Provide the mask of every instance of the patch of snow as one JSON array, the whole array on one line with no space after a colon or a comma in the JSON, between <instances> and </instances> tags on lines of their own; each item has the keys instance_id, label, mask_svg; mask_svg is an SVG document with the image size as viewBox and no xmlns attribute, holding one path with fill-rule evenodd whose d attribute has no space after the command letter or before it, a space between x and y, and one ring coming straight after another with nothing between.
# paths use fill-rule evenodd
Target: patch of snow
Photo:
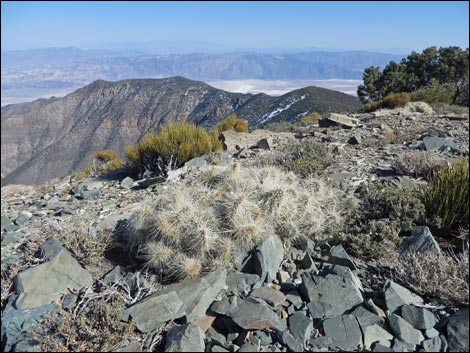
<instances>
[{"instance_id":1,"label":"patch of snow","mask_svg":"<svg viewBox=\"0 0 470 353\"><path fill-rule=\"evenodd\" d=\"M291 102L286 105L286 106L278 108L270 113L269 114L265 114L261 119L263 119L257 123L259 124L262 124L270 120L274 117L278 115L282 112L288 109L294 104L297 102L302 100L305 99L306 95L302 95L299 99L295 99Z\"/></svg>"}]
</instances>

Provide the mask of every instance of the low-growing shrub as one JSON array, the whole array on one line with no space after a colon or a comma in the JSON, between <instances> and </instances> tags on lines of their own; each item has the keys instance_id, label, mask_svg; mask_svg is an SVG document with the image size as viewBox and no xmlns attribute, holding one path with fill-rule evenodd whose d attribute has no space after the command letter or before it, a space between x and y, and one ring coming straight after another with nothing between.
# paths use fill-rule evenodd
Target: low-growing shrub
<instances>
[{"instance_id":1,"label":"low-growing shrub","mask_svg":"<svg viewBox=\"0 0 470 353\"><path fill-rule=\"evenodd\" d=\"M400 107L404 107L405 105L411 101L410 94L406 92L402 92L398 93L393 93L388 95L381 100L376 102L372 102L366 103L363 107L364 112L371 112L376 110L385 108L388 109L392 109Z\"/></svg>"},{"instance_id":2,"label":"low-growing shrub","mask_svg":"<svg viewBox=\"0 0 470 353\"><path fill-rule=\"evenodd\" d=\"M279 166L289 171L293 172L301 177L306 177L312 175L319 175L324 173L326 167L332 164L332 159L326 147L320 143L310 139L298 141L296 140L282 146L276 150L260 156L257 158L255 163L262 166L273 165Z\"/></svg>"},{"instance_id":3,"label":"low-growing shrub","mask_svg":"<svg viewBox=\"0 0 470 353\"><path fill-rule=\"evenodd\" d=\"M95 300L91 301L84 311L75 317L72 313L64 311L51 317L46 318L39 330L33 333L36 338L40 342L41 350L47 352L80 352L107 351L111 350L113 346L121 342L123 338L134 336L135 325L122 322L121 317L124 307L124 303L112 297L109 301L99 300Z\"/></svg>"},{"instance_id":4,"label":"low-growing shrub","mask_svg":"<svg viewBox=\"0 0 470 353\"><path fill-rule=\"evenodd\" d=\"M430 151L409 150L404 152L393 159L391 165L398 174L412 176L417 178L421 177L426 179L432 172L446 163L445 159L438 153Z\"/></svg>"},{"instance_id":5,"label":"low-growing shrub","mask_svg":"<svg viewBox=\"0 0 470 353\"><path fill-rule=\"evenodd\" d=\"M275 132L294 132L295 128L295 125L287 121L281 121L277 122L271 122L267 124L264 128L267 130Z\"/></svg>"},{"instance_id":6,"label":"low-growing shrub","mask_svg":"<svg viewBox=\"0 0 470 353\"><path fill-rule=\"evenodd\" d=\"M234 129L237 132L248 132L249 130L248 121L244 119L238 118L236 114L235 115L234 113L229 115L226 119L222 120L214 129L219 134L230 129Z\"/></svg>"},{"instance_id":7,"label":"low-growing shrub","mask_svg":"<svg viewBox=\"0 0 470 353\"><path fill-rule=\"evenodd\" d=\"M341 243L352 255L367 259L376 259L386 253L393 252L398 244L402 235L409 235L415 226L425 224L426 219L425 208L415 190L409 189L398 189L386 183L378 182L369 182L361 185L357 192L357 204L344 208L349 212L345 217L345 222L341 229L330 230L331 236L337 243Z\"/></svg>"},{"instance_id":8,"label":"low-growing shrub","mask_svg":"<svg viewBox=\"0 0 470 353\"><path fill-rule=\"evenodd\" d=\"M444 253L440 255L430 252L424 254L420 253L412 253L405 256L397 256L387 259L390 263L394 264L392 273L395 280L402 283L406 286L422 296L427 298L436 300L441 304L463 306L469 306L469 254L464 252L457 255Z\"/></svg>"},{"instance_id":9,"label":"low-growing shrub","mask_svg":"<svg viewBox=\"0 0 470 353\"><path fill-rule=\"evenodd\" d=\"M187 161L193 158L218 149L221 144L217 144L215 134L210 134L203 128L187 123L179 123L166 126L161 126L159 133L147 133L137 144L126 147L126 155L132 166L136 167L142 171L146 170L150 170L159 174L166 176L169 170L177 168L181 166Z\"/></svg>"},{"instance_id":10,"label":"low-growing shrub","mask_svg":"<svg viewBox=\"0 0 470 353\"><path fill-rule=\"evenodd\" d=\"M158 195L154 205L148 205L135 213L121 235L121 240L125 248L144 263L147 268L160 275L162 280L167 281L197 277L218 267L230 268L234 264L233 256L240 247L253 245L275 233L287 244L298 235L303 234L312 237L319 237L327 226L338 222L341 218L338 207L338 198L322 180L314 178L300 179L294 174L285 172L275 167L258 168L254 167L243 168L236 164L228 167L212 167L201 171L193 177L172 185Z\"/></svg>"},{"instance_id":11,"label":"low-growing shrub","mask_svg":"<svg viewBox=\"0 0 470 353\"><path fill-rule=\"evenodd\" d=\"M458 162L436 170L431 175L429 179L429 184L422 189L421 196L422 200L426 207L426 213L432 224L433 231L444 237L450 238L455 235L459 227L468 227L469 221L469 161L468 157L462 157Z\"/></svg>"}]
</instances>

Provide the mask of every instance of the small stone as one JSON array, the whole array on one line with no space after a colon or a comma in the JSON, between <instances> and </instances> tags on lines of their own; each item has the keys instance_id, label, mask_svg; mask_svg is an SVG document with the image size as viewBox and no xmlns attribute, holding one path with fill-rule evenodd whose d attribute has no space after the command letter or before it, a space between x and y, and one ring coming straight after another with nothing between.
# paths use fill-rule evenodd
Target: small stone
<instances>
[{"instance_id":1,"label":"small stone","mask_svg":"<svg viewBox=\"0 0 470 353\"><path fill-rule=\"evenodd\" d=\"M350 137L348 141L349 144L354 145L360 144L362 141L361 137L357 135L354 135Z\"/></svg>"},{"instance_id":2,"label":"small stone","mask_svg":"<svg viewBox=\"0 0 470 353\"><path fill-rule=\"evenodd\" d=\"M277 281L278 279L279 283L283 283L287 282L287 281L290 277L289 273L283 270L279 270L277 276Z\"/></svg>"},{"instance_id":3,"label":"small stone","mask_svg":"<svg viewBox=\"0 0 470 353\"><path fill-rule=\"evenodd\" d=\"M276 338L278 342L287 347L290 351L295 352L300 352L304 351L303 346L294 336L289 333L284 331L276 330L275 335Z\"/></svg>"},{"instance_id":4,"label":"small stone","mask_svg":"<svg viewBox=\"0 0 470 353\"><path fill-rule=\"evenodd\" d=\"M273 139L271 138L263 138L257 142L257 147L261 149L270 150L272 149L273 143Z\"/></svg>"},{"instance_id":5,"label":"small stone","mask_svg":"<svg viewBox=\"0 0 470 353\"><path fill-rule=\"evenodd\" d=\"M121 186L125 188L130 188L134 185L134 181L131 177L128 177L124 178L121 182Z\"/></svg>"},{"instance_id":6,"label":"small stone","mask_svg":"<svg viewBox=\"0 0 470 353\"><path fill-rule=\"evenodd\" d=\"M378 324L379 326L383 326L385 322L384 318L373 313L369 311L362 306L358 306L355 310L351 312L351 316L352 315L356 316L357 319L362 328L364 329L368 326L375 325L373 324Z\"/></svg>"},{"instance_id":7,"label":"small stone","mask_svg":"<svg viewBox=\"0 0 470 353\"><path fill-rule=\"evenodd\" d=\"M423 349L427 352L439 352L444 350L442 350L443 342L440 340L442 339L438 336L431 338L426 340L422 342Z\"/></svg>"},{"instance_id":8,"label":"small stone","mask_svg":"<svg viewBox=\"0 0 470 353\"><path fill-rule=\"evenodd\" d=\"M251 342L246 342L236 351L239 352L258 352L258 346Z\"/></svg>"}]
</instances>

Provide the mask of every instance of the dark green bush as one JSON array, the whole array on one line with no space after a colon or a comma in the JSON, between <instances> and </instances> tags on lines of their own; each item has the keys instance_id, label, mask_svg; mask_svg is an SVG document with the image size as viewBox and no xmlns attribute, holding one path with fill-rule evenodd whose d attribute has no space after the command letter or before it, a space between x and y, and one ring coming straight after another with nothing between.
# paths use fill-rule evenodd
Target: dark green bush
<instances>
[{"instance_id":1,"label":"dark green bush","mask_svg":"<svg viewBox=\"0 0 470 353\"><path fill-rule=\"evenodd\" d=\"M438 80L433 79L430 87L418 90L410 94L412 101L421 101L429 103L439 103L452 104L456 91L456 87L451 84L439 84Z\"/></svg>"}]
</instances>

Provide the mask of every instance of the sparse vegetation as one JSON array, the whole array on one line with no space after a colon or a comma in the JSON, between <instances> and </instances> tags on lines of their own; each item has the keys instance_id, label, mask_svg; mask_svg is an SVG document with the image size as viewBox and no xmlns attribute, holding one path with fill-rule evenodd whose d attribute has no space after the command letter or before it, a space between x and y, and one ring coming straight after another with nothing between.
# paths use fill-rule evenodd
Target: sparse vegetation
<instances>
[{"instance_id":1,"label":"sparse vegetation","mask_svg":"<svg viewBox=\"0 0 470 353\"><path fill-rule=\"evenodd\" d=\"M468 253L461 253L457 255L444 253L440 255L430 252L424 254L414 253L403 256L396 255L388 259L388 262L395 264L393 274L396 279L417 293L426 297L448 305L469 306L469 257Z\"/></svg>"},{"instance_id":2,"label":"sparse vegetation","mask_svg":"<svg viewBox=\"0 0 470 353\"><path fill-rule=\"evenodd\" d=\"M317 238L327 226L337 222L341 219L337 206L337 199L330 188L320 179L310 178L302 180L292 173L287 173L275 167L257 168L242 168L237 164L227 167L213 167L204 171L195 178L169 188L160 194L154 206L147 205L133 216L129 226L122 236L123 245L142 261L146 266L167 281L194 277L221 266L230 268L233 264L233 256L238 247L248 244L254 244L267 237L277 233L287 244L300 233Z\"/></svg>"},{"instance_id":3,"label":"sparse vegetation","mask_svg":"<svg viewBox=\"0 0 470 353\"><path fill-rule=\"evenodd\" d=\"M468 157L462 157L458 162L438 169L432 173L429 179L429 185L423 188L421 195L422 200L426 207L426 213L428 218L432 221L433 227L433 231L446 238L451 238L457 234L459 227L468 227L469 223L469 161Z\"/></svg>"},{"instance_id":4,"label":"sparse vegetation","mask_svg":"<svg viewBox=\"0 0 470 353\"><path fill-rule=\"evenodd\" d=\"M260 157L257 159L256 164L264 166L269 165L276 165L293 172L301 177L307 177L311 175L319 175L324 173L325 168L329 166L332 162L329 152L325 146L313 140L303 140L301 141L294 141L291 143L284 145L278 149Z\"/></svg>"},{"instance_id":5,"label":"sparse vegetation","mask_svg":"<svg viewBox=\"0 0 470 353\"><path fill-rule=\"evenodd\" d=\"M438 153L430 151L426 151L410 150L411 151L406 151L394 158L392 162L392 166L395 170L395 171L401 175L407 175L419 178L426 178L436 169L445 164L445 159Z\"/></svg>"},{"instance_id":6,"label":"sparse vegetation","mask_svg":"<svg viewBox=\"0 0 470 353\"><path fill-rule=\"evenodd\" d=\"M440 84L434 77L431 81L428 88L423 88L411 93L411 97L412 101L419 101L426 102L431 104L436 103L452 104L454 97L456 93L456 88L451 84Z\"/></svg>"},{"instance_id":7,"label":"sparse vegetation","mask_svg":"<svg viewBox=\"0 0 470 353\"><path fill-rule=\"evenodd\" d=\"M181 166L187 161L202 154L219 149L221 145L217 143L217 139L214 134L212 136L204 129L188 123L179 123L160 127L159 133L147 133L137 144L126 147L126 155L131 165L142 171L149 170L166 176L169 170L177 168Z\"/></svg>"}]
</instances>

